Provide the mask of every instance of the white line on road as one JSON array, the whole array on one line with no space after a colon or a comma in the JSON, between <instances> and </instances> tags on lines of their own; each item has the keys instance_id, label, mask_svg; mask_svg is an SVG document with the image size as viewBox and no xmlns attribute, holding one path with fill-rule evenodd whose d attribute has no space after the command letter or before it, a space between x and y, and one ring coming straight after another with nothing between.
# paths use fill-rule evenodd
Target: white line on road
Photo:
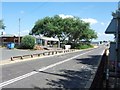
<instances>
[{"instance_id":1,"label":"white line on road","mask_svg":"<svg viewBox=\"0 0 120 90\"><path fill-rule=\"evenodd\" d=\"M31 76L40 72L33 71L32 72L25 74L21 76L17 77L13 79L7 80L9 81L5 81L1 83L0 84L0 88L7 85L11 84L15 82L23 79ZM51 68L66 62L78 57L93 51L94 49L93 50L86 52L82 54L77 55L68 59L64 60L54 64L52 64L43 68L42 68L37 71L44 71Z\"/></svg>"}]
</instances>

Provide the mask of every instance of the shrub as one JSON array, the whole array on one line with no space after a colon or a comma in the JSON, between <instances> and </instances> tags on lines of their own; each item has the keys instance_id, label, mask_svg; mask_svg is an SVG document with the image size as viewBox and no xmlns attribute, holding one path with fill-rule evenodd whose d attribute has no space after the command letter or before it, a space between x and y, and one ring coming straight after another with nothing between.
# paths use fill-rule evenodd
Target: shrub
<instances>
[{"instance_id":1,"label":"shrub","mask_svg":"<svg viewBox=\"0 0 120 90\"><path fill-rule=\"evenodd\" d=\"M77 49L83 49L92 48L94 47L90 44L77 44L77 46L76 44L74 48Z\"/></svg>"},{"instance_id":2,"label":"shrub","mask_svg":"<svg viewBox=\"0 0 120 90\"><path fill-rule=\"evenodd\" d=\"M33 49L35 45L35 38L34 37L30 35L27 35L23 37L21 41L21 48L26 49Z\"/></svg>"}]
</instances>

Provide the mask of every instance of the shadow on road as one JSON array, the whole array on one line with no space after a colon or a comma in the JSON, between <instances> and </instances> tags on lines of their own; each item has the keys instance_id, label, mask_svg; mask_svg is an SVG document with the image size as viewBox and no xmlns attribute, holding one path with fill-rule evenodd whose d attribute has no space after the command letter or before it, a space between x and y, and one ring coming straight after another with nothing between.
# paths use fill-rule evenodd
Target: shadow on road
<instances>
[{"instance_id":1,"label":"shadow on road","mask_svg":"<svg viewBox=\"0 0 120 90\"><path fill-rule=\"evenodd\" d=\"M89 58L75 59L78 61L78 65L80 63L87 65L91 65L93 68L98 65L98 64L100 60L98 59L102 56L98 55L89 55Z\"/></svg>"},{"instance_id":2,"label":"shadow on road","mask_svg":"<svg viewBox=\"0 0 120 90\"><path fill-rule=\"evenodd\" d=\"M83 88L84 88L84 87L86 84L86 80L88 80L90 78L87 73L91 74L90 73L90 72L86 70L77 71L71 70L61 70L60 72L64 73L61 75L62 74L58 75L63 77L57 80L58 81L54 80L46 80L48 81L47 85L49 85L53 86L57 88L81 88L79 87ZM55 74L49 73L46 74L50 74L54 75Z\"/></svg>"},{"instance_id":3,"label":"shadow on road","mask_svg":"<svg viewBox=\"0 0 120 90\"><path fill-rule=\"evenodd\" d=\"M85 88L86 85L89 81L92 75L93 76L95 73L96 67L98 64L100 56L96 55L97 56L89 56L89 58L77 59L79 58L75 59L77 62L77 64L83 64L87 67L83 67L78 70L68 70L64 69L66 70L62 70L58 71L60 72L60 74L43 71L40 71L40 73L48 74L51 75L58 76L60 77L55 80L52 80L48 78L47 80L46 78L47 83L45 83L51 87L49 88L67 88L71 89L78 88L80 89ZM37 86L33 87L38 90L39 90L39 87L35 87Z\"/></svg>"}]
</instances>

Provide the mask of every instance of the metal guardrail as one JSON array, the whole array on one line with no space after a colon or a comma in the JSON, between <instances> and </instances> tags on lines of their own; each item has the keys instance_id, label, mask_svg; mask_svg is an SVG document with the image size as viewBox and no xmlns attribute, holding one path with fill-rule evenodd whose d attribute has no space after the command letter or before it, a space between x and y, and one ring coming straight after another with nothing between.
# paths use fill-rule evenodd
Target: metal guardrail
<instances>
[{"instance_id":1,"label":"metal guardrail","mask_svg":"<svg viewBox=\"0 0 120 90\"><path fill-rule=\"evenodd\" d=\"M38 57L43 56L54 55L60 53L66 53L76 51L75 49L71 49L69 50L65 50L51 51L41 53L33 54L22 55L20 56L21 55L17 56L11 57L11 61L13 61L17 59L21 59L22 60L26 58L32 58L37 56Z\"/></svg>"}]
</instances>

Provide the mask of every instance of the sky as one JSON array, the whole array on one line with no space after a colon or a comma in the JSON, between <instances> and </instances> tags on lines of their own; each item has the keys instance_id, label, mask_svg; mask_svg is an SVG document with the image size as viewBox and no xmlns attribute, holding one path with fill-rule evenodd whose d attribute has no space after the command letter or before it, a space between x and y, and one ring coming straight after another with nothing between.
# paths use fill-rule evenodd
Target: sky
<instances>
[{"instance_id":1,"label":"sky","mask_svg":"<svg viewBox=\"0 0 120 90\"><path fill-rule=\"evenodd\" d=\"M19 31L19 17L20 19L20 35L27 35L34 26L36 21L39 19L41 19L47 16L52 17L55 15L58 15L64 18L69 17L76 16L81 18L79 19L81 19L86 22L90 22L90 24L91 28L97 32L98 37L99 38L93 41L114 40L114 36L112 35L107 35L104 33L112 18L112 12L114 12L117 8L118 7L117 2L2 2L2 18L6 27L6 28L4 32L6 34L11 34L18 35Z\"/></svg>"}]
</instances>

